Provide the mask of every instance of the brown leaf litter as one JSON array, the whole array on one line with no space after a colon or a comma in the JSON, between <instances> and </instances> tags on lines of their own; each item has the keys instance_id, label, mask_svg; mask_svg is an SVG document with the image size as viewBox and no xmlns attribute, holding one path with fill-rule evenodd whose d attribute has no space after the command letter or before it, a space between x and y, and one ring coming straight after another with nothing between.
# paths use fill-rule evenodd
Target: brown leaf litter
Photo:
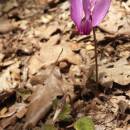
<instances>
[{"instance_id":1,"label":"brown leaf litter","mask_svg":"<svg viewBox=\"0 0 130 130\"><path fill-rule=\"evenodd\" d=\"M42 118L44 118L46 114L47 114L51 107L52 103L53 100L58 96L62 95L68 91L69 94L69 91L72 91L71 94L73 91L73 87L71 85L67 85L63 80L59 71L58 68L55 68L52 72L53 67L49 67L45 70L44 74L46 74L41 76L45 78L45 81L41 82L41 84L37 84L38 90L36 87L36 89L32 95L30 101L31 99L31 102L29 106L26 118L26 121L25 128L29 126L31 127L35 126L38 121Z\"/></svg>"},{"instance_id":2,"label":"brown leaf litter","mask_svg":"<svg viewBox=\"0 0 130 130\"><path fill-rule=\"evenodd\" d=\"M56 60L58 56L62 49L63 49L63 51L59 59L58 58L59 63L61 61L67 61L72 64L77 64L78 66L81 62L81 57L73 52L70 47L69 44L65 43L62 44L62 43L58 45L53 45L50 43L48 44L46 44L42 45L40 51L37 53L30 59L29 68L30 73L32 74L36 73L39 69L43 67L44 68L48 67L47 66L52 64L55 63Z\"/></svg>"},{"instance_id":3,"label":"brown leaf litter","mask_svg":"<svg viewBox=\"0 0 130 130\"><path fill-rule=\"evenodd\" d=\"M129 130L129 112L130 108L129 99L130 96L129 91L129 85L130 81L129 76L129 49L129 7L130 3L129 1L113 0L110 10L107 16L96 31L99 44L98 51L100 84L97 89L94 82L95 78L93 73L94 69L93 61L94 57L94 47L92 33L88 36L79 36L70 18L69 3L68 1L50 0L30 0L26 1L17 0L4 1L0 1L0 14L1 18L0 23L0 71L1 69L0 78L0 104L1 102L0 111L0 129L12 130L20 130L23 128L32 127L32 129L43 129L41 124L51 122L59 129L73 129L73 122L82 116L90 116L94 121L96 130L116 130L120 129ZM72 99L72 120L67 124L64 122L53 122L52 119L55 110L51 110L53 102L57 97L66 95L68 93ZM110 90L105 92L106 91L103 89Z\"/></svg>"},{"instance_id":4,"label":"brown leaf litter","mask_svg":"<svg viewBox=\"0 0 130 130\"><path fill-rule=\"evenodd\" d=\"M115 82L122 85L126 85L130 83L130 66L127 60L128 59L124 57L124 58L121 59L116 62L112 63L109 63L103 66L99 67L99 71L100 79L99 79L101 84L103 85L107 84L105 85L109 84L107 83L112 84L114 82ZM111 86L106 86L109 87Z\"/></svg>"}]
</instances>

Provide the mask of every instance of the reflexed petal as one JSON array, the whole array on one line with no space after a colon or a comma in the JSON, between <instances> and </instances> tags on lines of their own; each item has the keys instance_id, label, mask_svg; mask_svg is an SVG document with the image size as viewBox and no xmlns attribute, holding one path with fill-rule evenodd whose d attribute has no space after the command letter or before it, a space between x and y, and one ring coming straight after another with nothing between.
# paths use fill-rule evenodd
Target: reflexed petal
<instances>
[{"instance_id":1,"label":"reflexed petal","mask_svg":"<svg viewBox=\"0 0 130 130\"><path fill-rule=\"evenodd\" d=\"M70 0L71 8L71 17L74 22L76 25L78 29L79 30L80 30L80 26L83 16L84 12L83 11L83 7L82 0Z\"/></svg>"},{"instance_id":2,"label":"reflexed petal","mask_svg":"<svg viewBox=\"0 0 130 130\"><path fill-rule=\"evenodd\" d=\"M111 0L96 0L95 6L92 13L92 24L93 26L97 26L103 19L108 11L110 6Z\"/></svg>"}]
</instances>

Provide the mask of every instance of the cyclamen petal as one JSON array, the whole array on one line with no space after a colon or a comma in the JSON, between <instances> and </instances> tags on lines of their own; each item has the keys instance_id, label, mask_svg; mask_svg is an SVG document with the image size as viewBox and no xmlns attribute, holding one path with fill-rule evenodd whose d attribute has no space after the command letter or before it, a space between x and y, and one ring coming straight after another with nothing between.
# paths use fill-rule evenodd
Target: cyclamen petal
<instances>
[{"instance_id":1,"label":"cyclamen petal","mask_svg":"<svg viewBox=\"0 0 130 130\"><path fill-rule=\"evenodd\" d=\"M71 17L74 22L76 25L79 31L81 31L81 24L84 13L83 9L83 5L82 0L70 0L71 8Z\"/></svg>"},{"instance_id":2,"label":"cyclamen petal","mask_svg":"<svg viewBox=\"0 0 130 130\"><path fill-rule=\"evenodd\" d=\"M109 9L111 1L112 0L96 0L96 1L92 14L92 24L94 27L99 25L99 24L103 19L107 13Z\"/></svg>"},{"instance_id":3,"label":"cyclamen petal","mask_svg":"<svg viewBox=\"0 0 130 130\"><path fill-rule=\"evenodd\" d=\"M85 16L86 20L88 20L90 18L91 14L91 0L82 0L83 2L83 9Z\"/></svg>"},{"instance_id":4,"label":"cyclamen petal","mask_svg":"<svg viewBox=\"0 0 130 130\"><path fill-rule=\"evenodd\" d=\"M71 8L71 17L74 22L76 25L80 34L86 35L90 33L92 29L92 27L98 26L99 24L103 19L108 11L108 10L110 6L111 0L70 0Z\"/></svg>"},{"instance_id":5,"label":"cyclamen petal","mask_svg":"<svg viewBox=\"0 0 130 130\"><path fill-rule=\"evenodd\" d=\"M91 5L91 12L92 12L95 6L95 4L97 0L90 0L91 2L90 1Z\"/></svg>"},{"instance_id":6,"label":"cyclamen petal","mask_svg":"<svg viewBox=\"0 0 130 130\"><path fill-rule=\"evenodd\" d=\"M81 25L82 31L83 33L81 34L85 34L86 34L86 35L90 33L92 29L92 25L91 12L91 0L83 0L83 4L84 18L83 17Z\"/></svg>"},{"instance_id":7,"label":"cyclamen petal","mask_svg":"<svg viewBox=\"0 0 130 130\"><path fill-rule=\"evenodd\" d=\"M90 16L86 21L86 18L83 19L81 23L80 30L80 34L85 35L83 34L87 35L90 34L90 33L92 29L92 22Z\"/></svg>"}]
</instances>

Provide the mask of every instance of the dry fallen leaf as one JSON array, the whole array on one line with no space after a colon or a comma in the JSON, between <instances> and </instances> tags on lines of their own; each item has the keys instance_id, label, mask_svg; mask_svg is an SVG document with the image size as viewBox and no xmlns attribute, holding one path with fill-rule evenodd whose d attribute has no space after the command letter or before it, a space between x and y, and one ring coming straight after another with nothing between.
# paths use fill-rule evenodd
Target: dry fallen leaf
<instances>
[{"instance_id":1,"label":"dry fallen leaf","mask_svg":"<svg viewBox=\"0 0 130 130\"><path fill-rule=\"evenodd\" d=\"M26 123L24 127L25 128L35 126L38 121L42 118L44 118L47 113L50 109L53 101L58 95L62 95L66 92L68 91L72 91L72 87L70 84L67 88L67 84L65 84L62 78L58 68L53 68L53 66L49 67L45 70L45 76L42 77L46 77L45 81L44 81L43 85L40 84L36 86L36 90L34 92L31 97L31 102L28 109L26 119ZM53 71L51 70L54 69Z\"/></svg>"},{"instance_id":2,"label":"dry fallen leaf","mask_svg":"<svg viewBox=\"0 0 130 130\"><path fill-rule=\"evenodd\" d=\"M127 58L123 57L125 58L122 58L119 60L115 62L106 64L106 65L99 66L99 81L103 86L110 87L109 85L112 85L113 82L115 82L122 85L126 85L130 83L130 66L128 62L127 63Z\"/></svg>"},{"instance_id":3,"label":"dry fallen leaf","mask_svg":"<svg viewBox=\"0 0 130 130\"><path fill-rule=\"evenodd\" d=\"M62 43L64 44L57 45L47 44L43 44L43 45L39 53L37 53L33 56L32 57L30 60L29 66L29 70L31 74L37 73L40 68L49 66L50 65L56 62L57 59L59 55L63 48L63 51L58 61L61 62L59 61L63 61L65 60L69 62L69 63L76 64L80 64L82 60L81 61L81 57L77 54L76 54L73 52L68 44L69 43Z\"/></svg>"},{"instance_id":4,"label":"dry fallen leaf","mask_svg":"<svg viewBox=\"0 0 130 130\"><path fill-rule=\"evenodd\" d=\"M19 68L20 62L19 61L11 65L5 70L1 73L0 78L0 84L1 82L0 88L0 92L7 91L9 91L14 88L18 86L20 82L19 82L21 77L20 76L20 69Z\"/></svg>"},{"instance_id":5,"label":"dry fallen leaf","mask_svg":"<svg viewBox=\"0 0 130 130\"><path fill-rule=\"evenodd\" d=\"M44 6L48 4L49 3L54 3L60 1L58 0L35 0L36 3L41 5L45 5Z\"/></svg>"},{"instance_id":6,"label":"dry fallen leaf","mask_svg":"<svg viewBox=\"0 0 130 130\"><path fill-rule=\"evenodd\" d=\"M121 7L121 2L117 1L112 1L112 3L108 14L104 21L104 22L101 23L100 27L103 28L106 32L119 34L119 33L123 34L121 33L130 33L130 29L129 31L130 25L130 15L128 15L126 9L125 11L124 7Z\"/></svg>"},{"instance_id":7,"label":"dry fallen leaf","mask_svg":"<svg viewBox=\"0 0 130 130\"><path fill-rule=\"evenodd\" d=\"M49 39L51 35L57 31L58 29L59 31L59 25L57 24L53 25L49 25L48 27L44 26L41 26L37 28L35 28L34 33L34 35L41 38L42 39Z\"/></svg>"},{"instance_id":8,"label":"dry fallen leaf","mask_svg":"<svg viewBox=\"0 0 130 130\"><path fill-rule=\"evenodd\" d=\"M7 118L6 118L0 121L0 128L1 126L4 130L7 126L11 125L14 125L16 123L16 119L17 119L15 115L12 116Z\"/></svg>"},{"instance_id":9,"label":"dry fallen leaf","mask_svg":"<svg viewBox=\"0 0 130 130\"><path fill-rule=\"evenodd\" d=\"M8 20L0 20L0 33L6 33L10 31L12 31L18 28L18 24L16 22L12 22Z\"/></svg>"},{"instance_id":10,"label":"dry fallen leaf","mask_svg":"<svg viewBox=\"0 0 130 130\"><path fill-rule=\"evenodd\" d=\"M17 119L20 119L26 114L27 110L27 106L26 108L27 105L23 103L17 103L9 107L7 112L2 115L0 115L0 120L1 118L0 123L0 127L2 127L4 129L10 125L14 125L16 123Z\"/></svg>"},{"instance_id":11,"label":"dry fallen leaf","mask_svg":"<svg viewBox=\"0 0 130 130\"><path fill-rule=\"evenodd\" d=\"M114 130L128 130L125 128L117 128Z\"/></svg>"},{"instance_id":12,"label":"dry fallen leaf","mask_svg":"<svg viewBox=\"0 0 130 130\"><path fill-rule=\"evenodd\" d=\"M0 119L10 117L14 115L16 111L16 109L12 109L14 110L11 110L3 115L0 115Z\"/></svg>"},{"instance_id":13,"label":"dry fallen leaf","mask_svg":"<svg viewBox=\"0 0 130 130\"><path fill-rule=\"evenodd\" d=\"M0 11L5 12L7 12L14 8L18 6L18 4L16 0L11 0L7 1L1 2L1 5L2 7Z\"/></svg>"}]
</instances>

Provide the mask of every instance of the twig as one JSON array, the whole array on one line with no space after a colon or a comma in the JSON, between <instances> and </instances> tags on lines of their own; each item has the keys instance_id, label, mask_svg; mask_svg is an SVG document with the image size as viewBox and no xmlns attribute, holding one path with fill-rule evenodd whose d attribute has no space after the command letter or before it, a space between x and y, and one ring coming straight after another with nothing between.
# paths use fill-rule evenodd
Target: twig
<instances>
[{"instance_id":1,"label":"twig","mask_svg":"<svg viewBox=\"0 0 130 130\"><path fill-rule=\"evenodd\" d=\"M50 74L52 74L58 61L60 57L63 52L63 47L57 58L54 64L54 66L53 66L51 71Z\"/></svg>"}]
</instances>

